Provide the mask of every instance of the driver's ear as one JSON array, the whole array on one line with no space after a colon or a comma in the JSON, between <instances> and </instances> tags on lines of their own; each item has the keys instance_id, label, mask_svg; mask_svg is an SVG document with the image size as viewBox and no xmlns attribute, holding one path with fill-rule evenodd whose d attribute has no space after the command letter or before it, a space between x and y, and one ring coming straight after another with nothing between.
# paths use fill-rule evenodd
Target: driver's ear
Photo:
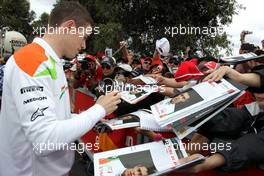
<instances>
[{"instance_id":1,"label":"driver's ear","mask_svg":"<svg viewBox=\"0 0 264 176\"><path fill-rule=\"evenodd\" d=\"M64 22L60 25L62 27L69 28L69 29L77 26L76 25L76 24L74 20L68 20Z\"/></svg>"}]
</instances>

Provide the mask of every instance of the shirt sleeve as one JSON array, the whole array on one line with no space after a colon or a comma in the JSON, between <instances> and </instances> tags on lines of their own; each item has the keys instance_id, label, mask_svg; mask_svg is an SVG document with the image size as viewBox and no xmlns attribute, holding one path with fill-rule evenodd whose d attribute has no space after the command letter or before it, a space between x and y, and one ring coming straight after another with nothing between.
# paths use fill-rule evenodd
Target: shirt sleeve
<instances>
[{"instance_id":1,"label":"shirt sleeve","mask_svg":"<svg viewBox=\"0 0 264 176\"><path fill-rule=\"evenodd\" d=\"M96 104L87 110L77 115L78 114L73 115L73 118L65 117L67 113L56 116L56 101L53 89L54 89L54 83L50 76L40 77L32 77L20 70L13 76L11 76L11 84L12 94L16 108L18 111L19 117L19 122L23 131L24 131L26 138L31 142L35 149L34 152L38 155L47 155L57 150L61 150L62 144L66 144L72 142L80 137L87 132L92 129L96 122L105 116L105 110L100 104ZM50 144L57 146L51 150L47 149L47 148L40 150L40 146L49 145Z\"/></svg>"},{"instance_id":2,"label":"shirt sleeve","mask_svg":"<svg viewBox=\"0 0 264 176\"><path fill-rule=\"evenodd\" d=\"M261 80L260 85L260 87L259 88L249 87L249 89L247 89L251 92L258 93L263 93L264 91L264 69L259 69L261 70L257 70L252 73L254 73L260 76L260 82Z\"/></svg>"}]
</instances>

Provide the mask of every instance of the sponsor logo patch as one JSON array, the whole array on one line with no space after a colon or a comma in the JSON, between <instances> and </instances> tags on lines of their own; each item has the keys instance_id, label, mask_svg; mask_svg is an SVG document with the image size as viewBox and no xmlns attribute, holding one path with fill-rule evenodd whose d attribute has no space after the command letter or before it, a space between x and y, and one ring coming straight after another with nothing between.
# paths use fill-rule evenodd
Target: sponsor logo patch
<instances>
[{"instance_id":1,"label":"sponsor logo patch","mask_svg":"<svg viewBox=\"0 0 264 176\"><path fill-rule=\"evenodd\" d=\"M47 97L39 97L35 98L31 98L27 100L24 101L23 104L27 104L32 102L37 101L47 100Z\"/></svg>"},{"instance_id":2,"label":"sponsor logo patch","mask_svg":"<svg viewBox=\"0 0 264 176\"><path fill-rule=\"evenodd\" d=\"M39 91L43 92L43 86L27 86L29 87L25 87L20 89L20 93L22 94L30 92Z\"/></svg>"},{"instance_id":3,"label":"sponsor logo patch","mask_svg":"<svg viewBox=\"0 0 264 176\"><path fill-rule=\"evenodd\" d=\"M41 109L39 108L33 113L31 117L31 121L33 121L37 119L39 117L44 116L44 111L49 107L46 107Z\"/></svg>"}]
</instances>

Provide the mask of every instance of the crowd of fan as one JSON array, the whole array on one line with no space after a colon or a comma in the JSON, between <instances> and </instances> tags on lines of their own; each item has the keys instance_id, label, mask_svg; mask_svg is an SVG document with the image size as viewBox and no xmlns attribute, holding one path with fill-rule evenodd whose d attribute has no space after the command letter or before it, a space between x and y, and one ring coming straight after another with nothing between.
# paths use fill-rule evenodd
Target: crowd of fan
<instances>
[{"instance_id":1,"label":"crowd of fan","mask_svg":"<svg viewBox=\"0 0 264 176\"><path fill-rule=\"evenodd\" d=\"M140 84L132 78L142 75L147 75L152 76L157 75L159 79L175 78L176 82L183 82L184 84L180 84L175 87L178 88L185 84L192 79L199 80L203 74L209 70L216 69L219 65L216 58L201 50L194 50L189 47L187 47L185 56L181 53L177 54L167 53L165 54L156 50L152 56L139 55L135 55L127 49L126 43L120 41L121 45L120 48L122 48L123 57L119 58L116 58L103 55L98 55L82 54L75 58L71 62L67 62L64 67L67 76L71 85L75 88L84 87L95 94L96 87L100 85L100 81L117 80L126 83ZM161 42L168 42L164 37ZM159 81L160 85L163 82Z\"/></svg>"},{"instance_id":2,"label":"crowd of fan","mask_svg":"<svg viewBox=\"0 0 264 176\"><path fill-rule=\"evenodd\" d=\"M126 42L120 42L120 49L122 53L122 57L116 58L99 53L95 55L85 54L81 54L72 60L71 62L65 61L64 69L70 85L75 89L82 87L86 89L88 92L93 94L98 97L100 94L98 87L103 84L112 84L116 80L126 83L139 84L144 84L135 78L141 75L146 75L157 79L159 85L167 86L167 91L163 92L163 95L173 97L176 88L180 88L193 82L197 82L213 71L221 66L218 59L208 52L202 49L194 49L188 46L184 52L172 53L169 52L169 42L165 37L157 41L155 50L153 55L150 56L135 54L129 50ZM258 55L264 54L264 41L262 41L262 49L252 44L245 42L246 31L242 31L241 36L241 47L238 54L253 52ZM263 65L261 59L257 62L253 60L234 66L237 71L244 73L263 68ZM170 91L169 87L173 88ZM248 99L244 101L247 103Z\"/></svg>"},{"instance_id":3,"label":"crowd of fan","mask_svg":"<svg viewBox=\"0 0 264 176\"><path fill-rule=\"evenodd\" d=\"M152 56L137 55L128 51L126 42L120 42L120 47L123 54L122 58L116 58L103 55L81 55L65 65L65 71L70 85L74 88L84 87L88 91L96 96L101 95L97 88L100 85L111 82L110 85L116 80L126 83L138 84L142 84L144 83L134 78L140 75L145 75L156 79L159 85L164 86L166 91L153 93L143 100L134 105L122 102L114 113L117 116L136 111L136 110L144 108L150 108L151 105L162 100L167 96L174 97L179 89L185 86L196 84L206 76L214 71L223 65L219 63L219 60L204 50L187 47L184 52L174 53L167 52L169 46L165 47L168 43L167 39L163 38L157 41L155 50ZM237 109L243 108L245 104L249 104L256 100L259 104L260 108L264 108L263 103L262 94L256 94L247 90L240 98L233 103L231 107ZM254 60L232 66L235 70L241 73L246 73L255 72L264 68L263 60L254 61ZM246 31L242 31L241 36L241 47L238 54L242 54L252 52L258 55L264 54L264 39L261 43L263 48L245 42ZM204 142L208 142L208 136L203 134L203 129L209 129L210 122L202 126L200 131L192 136L191 142L201 143ZM238 164L232 164L222 169L230 171L238 170L244 167L253 161L245 161ZM238 156L244 154L232 154L231 159L225 161L227 162L232 161ZM192 155L198 151L187 151ZM237 132L245 131L247 129L239 129ZM193 172L204 170L204 168L193 171ZM156 136L152 134L153 139L154 141ZM205 130L207 134L211 131ZM228 128L225 132L228 133ZM235 114L239 114L240 111ZM246 132L247 134L251 132Z\"/></svg>"}]
</instances>

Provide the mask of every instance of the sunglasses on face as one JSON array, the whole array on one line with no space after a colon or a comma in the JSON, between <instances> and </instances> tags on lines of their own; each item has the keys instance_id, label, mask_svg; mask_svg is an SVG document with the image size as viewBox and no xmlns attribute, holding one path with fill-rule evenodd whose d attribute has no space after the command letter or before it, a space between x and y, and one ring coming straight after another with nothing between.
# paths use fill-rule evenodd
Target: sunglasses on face
<instances>
[{"instance_id":1,"label":"sunglasses on face","mask_svg":"<svg viewBox=\"0 0 264 176\"><path fill-rule=\"evenodd\" d=\"M144 61L144 64L147 65L151 65L151 62L148 61Z\"/></svg>"},{"instance_id":2,"label":"sunglasses on face","mask_svg":"<svg viewBox=\"0 0 264 176\"><path fill-rule=\"evenodd\" d=\"M102 67L102 69L109 69L107 70L111 69L111 66L107 65L108 64L103 64Z\"/></svg>"},{"instance_id":3,"label":"sunglasses on face","mask_svg":"<svg viewBox=\"0 0 264 176\"><path fill-rule=\"evenodd\" d=\"M95 67L95 63L91 62L86 62L81 64L81 68L84 70L94 69Z\"/></svg>"}]
</instances>

